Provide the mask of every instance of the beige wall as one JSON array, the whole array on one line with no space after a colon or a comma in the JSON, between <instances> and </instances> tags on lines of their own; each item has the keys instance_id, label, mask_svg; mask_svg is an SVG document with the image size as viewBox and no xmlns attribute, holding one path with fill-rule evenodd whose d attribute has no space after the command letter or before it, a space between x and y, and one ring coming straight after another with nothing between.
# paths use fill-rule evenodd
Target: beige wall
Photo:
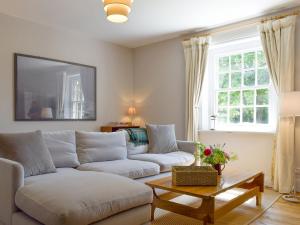
<instances>
[{"instance_id":1,"label":"beige wall","mask_svg":"<svg viewBox=\"0 0 300 225\"><path fill-rule=\"evenodd\" d=\"M124 115L132 97L133 83L133 71L132 50L90 38L82 34L69 31L61 30L36 24L0 14L0 29L1 27L0 37L0 131L25 131L39 129L47 130L70 129L96 130L102 124L112 121L118 121L122 119ZM40 56L95 66L97 67L97 121L89 122L15 122L13 119L14 115L13 69L13 54L14 52Z\"/></svg>"},{"instance_id":2,"label":"beige wall","mask_svg":"<svg viewBox=\"0 0 300 225\"><path fill-rule=\"evenodd\" d=\"M176 123L177 138L184 138L184 131L185 83L184 79L185 71L183 50L181 44L181 39L173 39L139 48L134 50L134 94L140 113L147 122L160 123ZM207 144L227 143L227 149L237 152L240 159L229 166L236 169L250 170L254 168L253 165L256 165L255 169L264 171L269 179L270 175L273 135L264 133L214 132L200 132L200 137L201 141ZM298 60L300 56L300 19L298 17L296 39L296 79L295 86L297 90L300 90L300 61ZM296 138L297 158L297 164L300 170L300 138ZM300 137L300 121L297 121L296 132L297 130L297 137ZM299 183L298 187L300 187L300 172L299 173Z\"/></svg>"}]
</instances>

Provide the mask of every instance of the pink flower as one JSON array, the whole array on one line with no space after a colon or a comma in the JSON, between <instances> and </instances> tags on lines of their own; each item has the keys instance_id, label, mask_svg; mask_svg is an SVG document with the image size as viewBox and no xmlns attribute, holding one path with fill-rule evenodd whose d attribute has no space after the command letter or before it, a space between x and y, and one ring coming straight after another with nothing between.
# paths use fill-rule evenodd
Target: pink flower
<instances>
[{"instance_id":1,"label":"pink flower","mask_svg":"<svg viewBox=\"0 0 300 225\"><path fill-rule=\"evenodd\" d=\"M204 155L206 156L210 156L212 153L212 152L211 148L206 148L204 151Z\"/></svg>"}]
</instances>

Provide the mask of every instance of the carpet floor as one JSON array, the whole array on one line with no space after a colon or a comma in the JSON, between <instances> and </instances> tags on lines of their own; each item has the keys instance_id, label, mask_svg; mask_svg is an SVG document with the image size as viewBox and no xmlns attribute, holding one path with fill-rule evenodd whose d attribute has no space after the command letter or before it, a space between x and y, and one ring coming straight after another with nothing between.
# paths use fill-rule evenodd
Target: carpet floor
<instances>
[{"instance_id":1,"label":"carpet floor","mask_svg":"<svg viewBox=\"0 0 300 225\"><path fill-rule=\"evenodd\" d=\"M256 205L255 197L250 199L242 205L236 208L227 214L215 221L215 225L248 225L259 217L269 208L276 202L281 195L278 193L268 189L266 189L262 196L262 204L259 208ZM160 209L156 209L155 214L155 219L152 223L152 225L200 225L203 223L200 221L195 219L180 215ZM217 196L216 207L221 206L225 202L235 197L241 193L242 189L233 189ZM179 203L196 207L201 205L201 200L197 198L189 196L184 195L176 198L172 199L172 201Z\"/></svg>"}]
</instances>

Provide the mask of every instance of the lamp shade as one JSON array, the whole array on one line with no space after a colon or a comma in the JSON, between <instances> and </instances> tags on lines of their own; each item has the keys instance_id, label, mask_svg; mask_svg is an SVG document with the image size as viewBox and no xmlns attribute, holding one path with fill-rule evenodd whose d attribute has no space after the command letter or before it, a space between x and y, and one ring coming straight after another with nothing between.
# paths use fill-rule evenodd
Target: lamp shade
<instances>
[{"instance_id":1,"label":"lamp shade","mask_svg":"<svg viewBox=\"0 0 300 225\"><path fill-rule=\"evenodd\" d=\"M280 95L280 116L284 117L295 116L300 116L300 92L287 92Z\"/></svg>"},{"instance_id":2,"label":"lamp shade","mask_svg":"<svg viewBox=\"0 0 300 225\"><path fill-rule=\"evenodd\" d=\"M44 119L52 119L53 118L52 109L53 108L42 108L41 114L41 118Z\"/></svg>"},{"instance_id":3,"label":"lamp shade","mask_svg":"<svg viewBox=\"0 0 300 225\"><path fill-rule=\"evenodd\" d=\"M134 107L129 107L128 112L129 115L132 116L136 114L136 108Z\"/></svg>"},{"instance_id":4,"label":"lamp shade","mask_svg":"<svg viewBox=\"0 0 300 225\"><path fill-rule=\"evenodd\" d=\"M131 11L131 6L133 2L133 0L102 0L104 4L104 11L106 12L107 18L110 21L114 23L123 23L127 21L128 20L128 16Z\"/></svg>"}]
</instances>

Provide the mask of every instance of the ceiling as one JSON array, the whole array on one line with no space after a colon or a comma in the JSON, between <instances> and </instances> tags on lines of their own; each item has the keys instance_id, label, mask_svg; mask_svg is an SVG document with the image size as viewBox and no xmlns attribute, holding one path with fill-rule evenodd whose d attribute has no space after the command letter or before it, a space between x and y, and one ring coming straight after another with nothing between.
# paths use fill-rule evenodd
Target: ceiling
<instances>
[{"instance_id":1,"label":"ceiling","mask_svg":"<svg viewBox=\"0 0 300 225\"><path fill-rule=\"evenodd\" d=\"M265 14L279 11L300 5L300 0L198 0L134 0L132 11L129 17L129 21L124 24L114 24L107 21L104 14L102 0L0 0L0 13L17 17L38 23L60 28L78 31L100 39L124 46L133 48L168 39L184 34L198 31L258 16Z\"/></svg>"}]
</instances>

